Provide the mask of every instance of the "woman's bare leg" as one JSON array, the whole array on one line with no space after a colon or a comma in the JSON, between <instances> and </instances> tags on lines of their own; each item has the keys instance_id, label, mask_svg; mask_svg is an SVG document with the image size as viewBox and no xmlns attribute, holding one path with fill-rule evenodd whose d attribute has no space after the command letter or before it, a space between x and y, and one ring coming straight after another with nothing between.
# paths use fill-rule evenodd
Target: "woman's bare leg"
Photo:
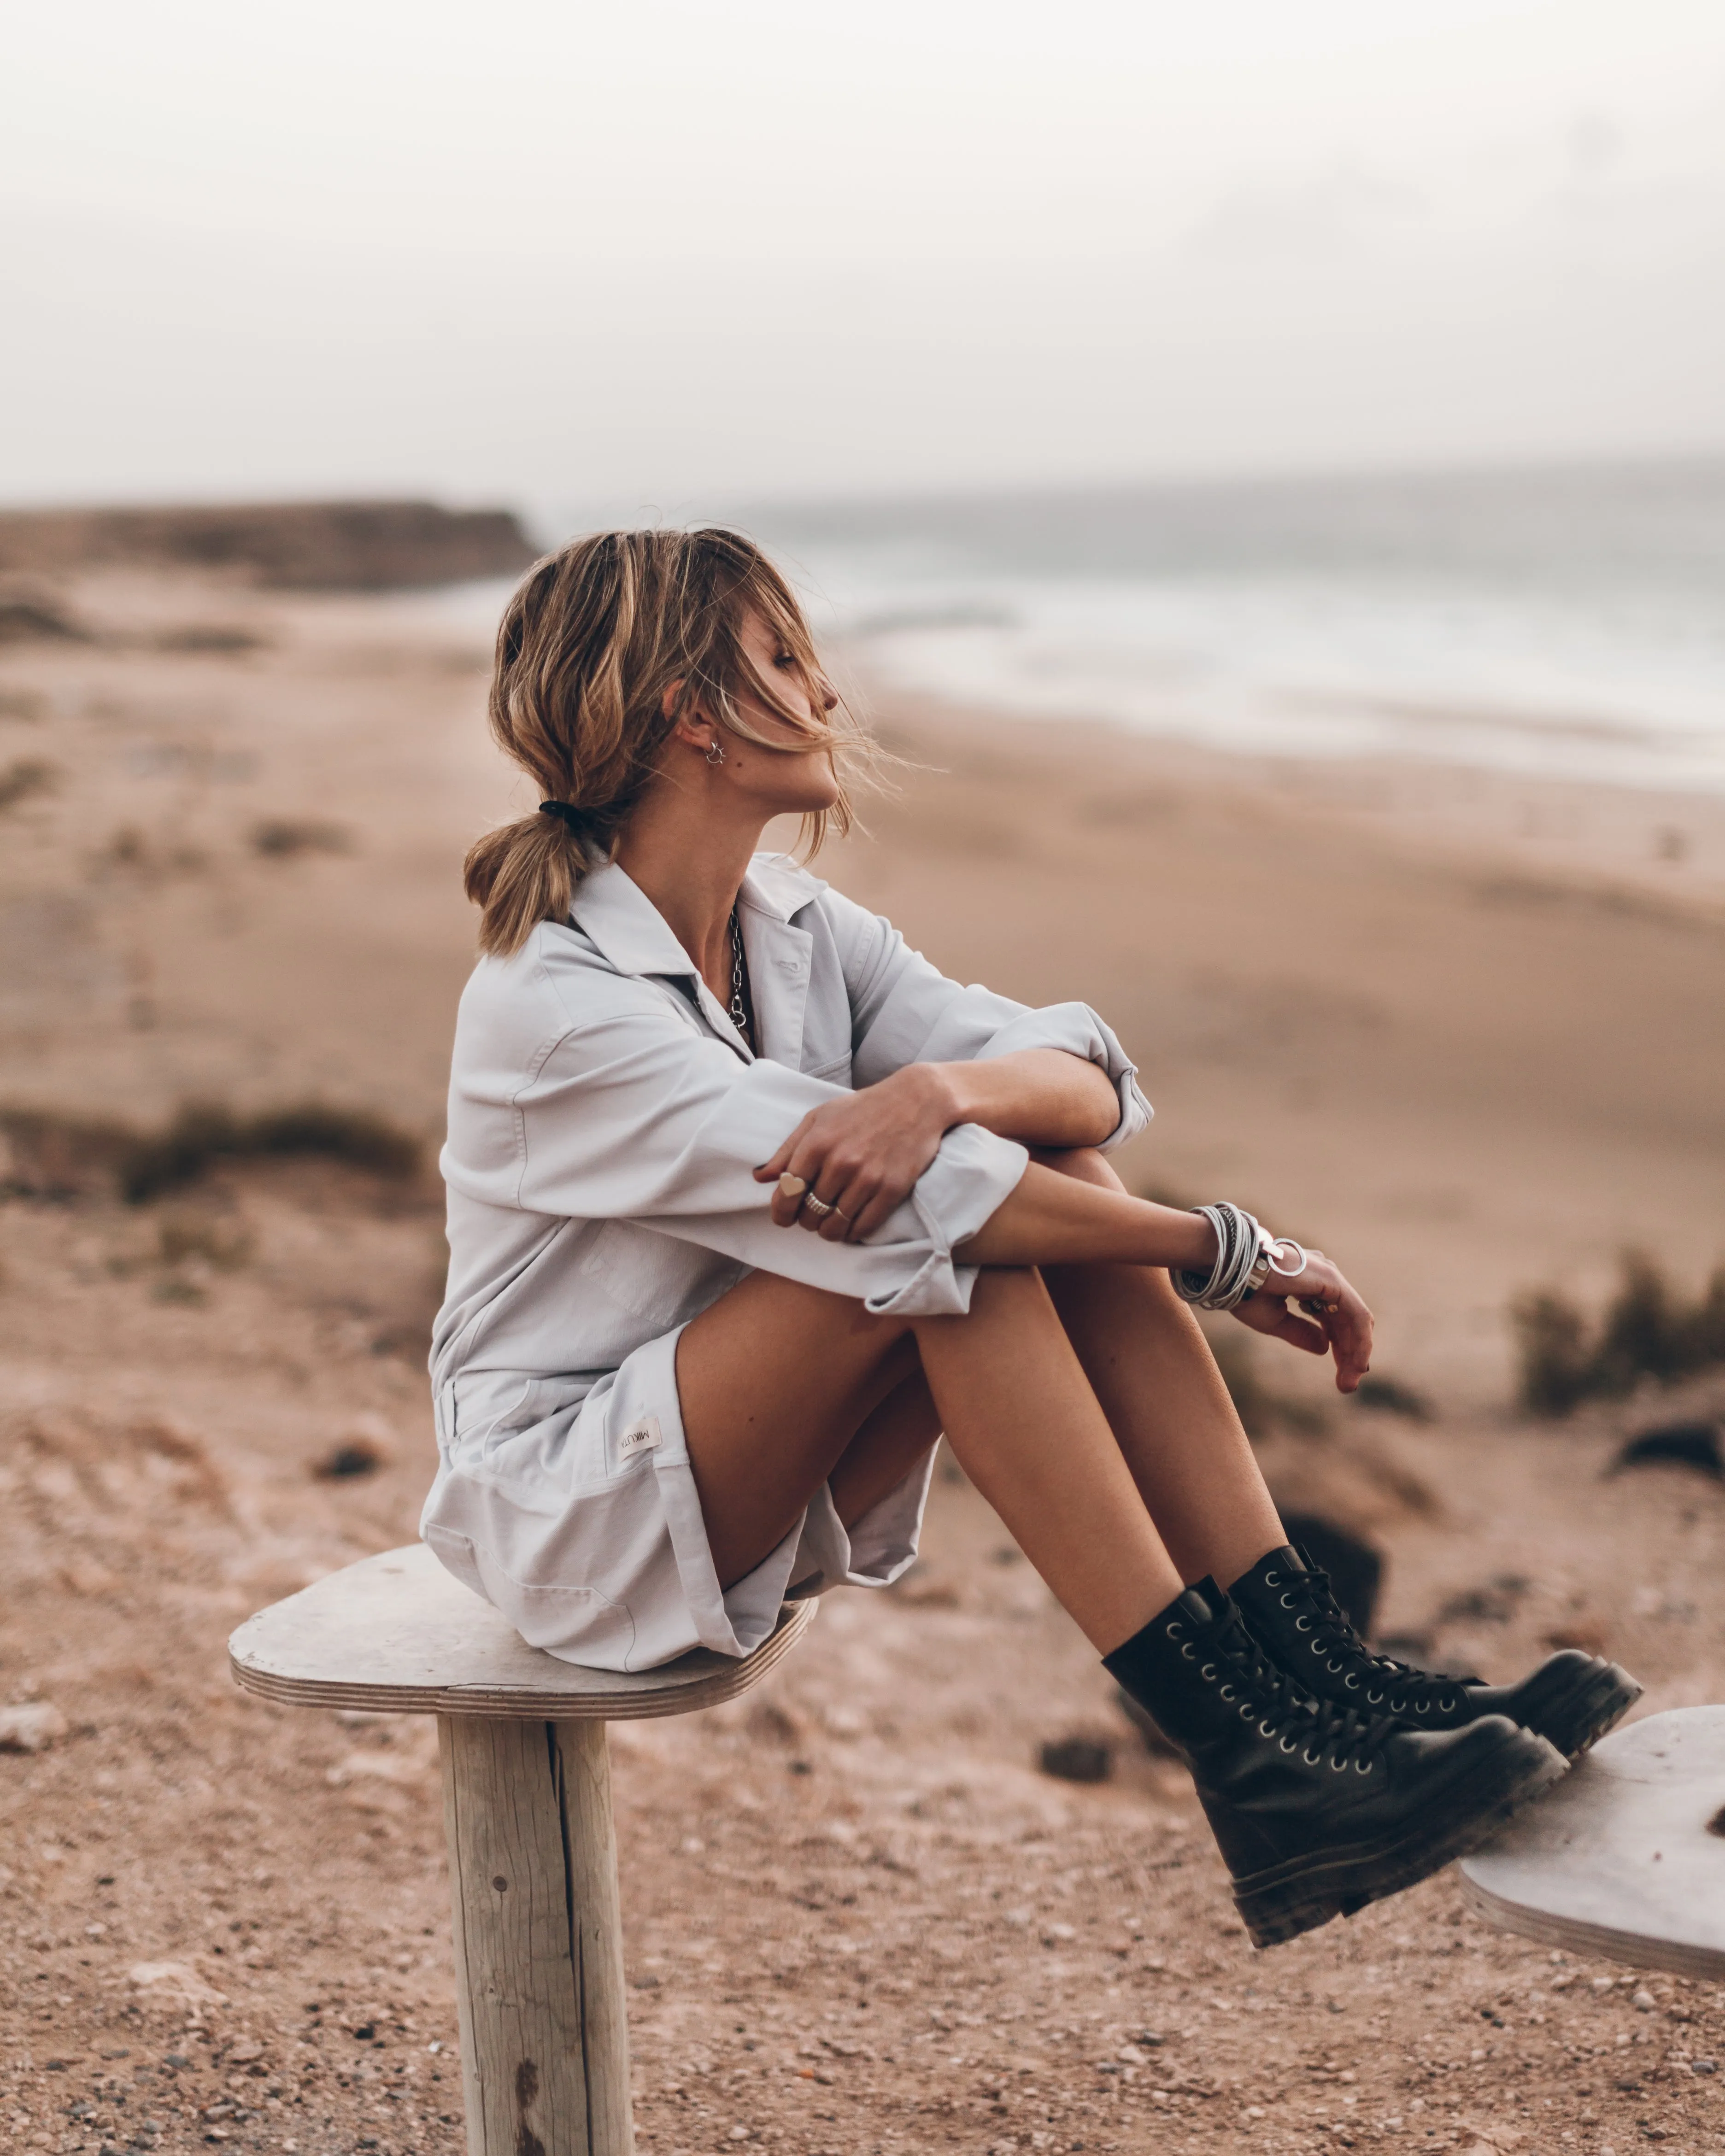
<instances>
[{"instance_id":1,"label":"woman's bare leg","mask_svg":"<svg viewBox=\"0 0 1725 2156\"><path fill-rule=\"evenodd\" d=\"M1178 1595L1184 1584L1143 1502L1110 1425L1060 1321L1040 1272L990 1268L978 1275L970 1317L921 1320L916 1334L925 1373L949 1443L965 1471L1055 1595L1099 1651L1106 1655L1130 1638Z\"/></svg>"},{"instance_id":2,"label":"woman's bare leg","mask_svg":"<svg viewBox=\"0 0 1725 2156\"><path fill-rule=\"evenodd\" d=\"M1048 1267L1044 1275L1055 1307L1169 1554L1188 1584L1208 1575L1229 1584L1287 1538L1230 1396L1192 1311L1175 1296L1165 1270L1127 1265ZM1102 1154L1083 1151L1039 1155L1047 1166L1105 1187L1123 1188Z\"/></svg>"},{"instance_id":3,"label":"woman's bare leg","mask_svg":"<svg viewBox=\"0 0 1725 2156\"><path fill-rule=\"evenodd\" d=\"M849 1530L909 1475L937 1442L942 1434L939 1415L918 1361L915 1373L898 1385L861 1424L828 1478L835 1511Z\"/></svg>"},{"instance_id":4,"label":"woman's bare leg","mask_svg":"<svg viewBox=\"0 0 1725 2156\"><path fill-rule=\"evenodd\" d=\"M755 1272L687 1325L677 1342L676 1380L691 1464L719 1579L726 1588L757 1565L783 1539L822 1482L829 1479L885 1402L920 1370L915 1341L906 1324L871 1317L860 1302L765 1272Z\"/></svg>"},{"instance_id":5,"label":"woman's bare leg","mask_svg":"<svg viewBox=\"0 0 1725 2156\"><path fill-rule=\"evenodd\" d=\"M928 1428L909 1383L920 1363L934 1410L957 1455L1061 1602L1101 1652L1120 1645L1179 1592L1181 1584L1040 1276L1034 1271L999 1268L978 1275L968 1316L898 1320L872 1317L856 1302L765 1274L754 1274L690 1324L680 1340L676 1376L694 1472L721 1582L742 1578L781 1540L814 1491L851 1454L839 1480L847 1512L878 1482L880 1495L917 1455ZM852 1452L857 1437L876 1415L873 1444Z\"/></svg>"}]
</instances>

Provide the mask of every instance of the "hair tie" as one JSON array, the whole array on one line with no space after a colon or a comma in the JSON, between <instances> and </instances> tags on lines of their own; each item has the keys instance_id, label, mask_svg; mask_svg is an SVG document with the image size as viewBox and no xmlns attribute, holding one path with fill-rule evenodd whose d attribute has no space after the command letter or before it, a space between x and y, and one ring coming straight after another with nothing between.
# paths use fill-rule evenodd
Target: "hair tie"
<instances>
[{"instance_id":1,"label":"hair tie","mask_svg":"<svg viewBox=\"0 0 1725 2156\"><path fill-rule=\"evenodd\" d=\"M578 836L584 837L589 835L593 827L591 814L571 803L557 800L544 800L539 805L540 813L552 816L564 824L568 829Z\"/></svg>"}]
</instances>

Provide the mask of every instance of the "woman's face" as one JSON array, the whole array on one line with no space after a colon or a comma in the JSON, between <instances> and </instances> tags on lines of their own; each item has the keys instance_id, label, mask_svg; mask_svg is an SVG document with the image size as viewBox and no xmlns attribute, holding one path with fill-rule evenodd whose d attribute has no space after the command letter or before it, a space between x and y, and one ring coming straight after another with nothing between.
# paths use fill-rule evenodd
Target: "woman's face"
<instances>
[{"instance_id":1,"label":"woman's face","mask_svg":"<svg viewBox=\"0 0 1725 2156\"><path fill-rule=\"evenodd\" d=\"M721 733L727 778L768 814L816 811L833 806L839 789L829 748L811 744L760 699L744 693L737 701L747 721L772 747L763 747L727 731ZM805 706L818 723L836 706L837 699L823 676L817 677L817 700L809 696L794 660L768 624L751 608L742 618L738 637L745 654L759 675L777 684L782 699L798 710Z\"/></svg>"}]
</instances>

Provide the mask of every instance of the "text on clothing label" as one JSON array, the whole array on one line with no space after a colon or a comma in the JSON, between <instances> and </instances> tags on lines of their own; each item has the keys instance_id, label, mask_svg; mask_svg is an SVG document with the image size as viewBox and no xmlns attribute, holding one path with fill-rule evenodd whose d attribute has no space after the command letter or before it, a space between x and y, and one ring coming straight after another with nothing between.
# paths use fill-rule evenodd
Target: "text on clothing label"
<instances>
[{"instance_id":1,"label":"text on clothing label","mask_svg":"<svg viewBox=\"0 0 1725 2156\"><path fill-rule=\"evenodd\" d=\"M618 1450L619 1459L627 1460L641 1452L657 1450L661 1445L661 1432L656 1418L649 1414L638 1418L622 1435L619 1441Z\"/></svg>"}]
</instances>

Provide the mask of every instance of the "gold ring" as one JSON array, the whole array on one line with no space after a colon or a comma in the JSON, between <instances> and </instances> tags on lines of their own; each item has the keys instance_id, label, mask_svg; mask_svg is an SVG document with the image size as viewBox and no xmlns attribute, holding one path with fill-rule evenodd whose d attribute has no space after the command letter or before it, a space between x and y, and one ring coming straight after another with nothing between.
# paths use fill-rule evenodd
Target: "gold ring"
<instances>
[{"instance_id":1,"label":"gold ring","mask_svg":"<svg viewBox=\"0 0 1725 2156\"><path fill-rule=\"evenodd\" d=\"M837 1209L834 1205L821 1199L811 1191L802 1199L804 1209L813 1212L819 1218L824 1218L831 1214Z\"/></svg>"},{"instance_id":2,"label":"gold ring","mask_svg":"<svg viewBox=\"0 0 1725 2156\"><path fill-rule=\"evenodd\" d=\"M807 1180L786 1170L778 1179L777 1188L779 1194L788 1200L801 1201L806 1197L809 1188Z\"/></svg>"}]
</instances>

